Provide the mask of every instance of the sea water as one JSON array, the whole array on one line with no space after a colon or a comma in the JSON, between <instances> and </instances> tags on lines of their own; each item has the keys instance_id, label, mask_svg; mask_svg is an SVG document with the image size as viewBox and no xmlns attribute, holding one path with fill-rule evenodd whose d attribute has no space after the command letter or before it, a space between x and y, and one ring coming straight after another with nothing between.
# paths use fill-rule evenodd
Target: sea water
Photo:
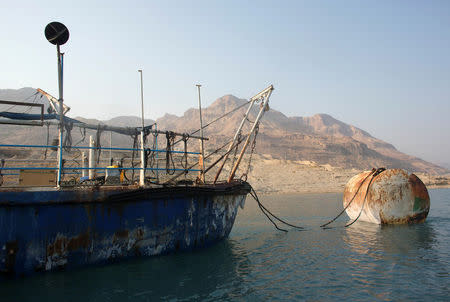
<instances>
[{"instance_id":1,"label":"sea water","mask_svg":"<svg viewBox=\"0 0 450 302\"><path fill-rule=\"evenodd\" d=\"M71 272L59 272L23 279L7 281L0 284L0 301L213 301L346 301L350 300L379 301L450 301L450 189L430 190L431 210L425 223L414 225L382 226L359 221L347 228L342 227L348 219L345 215L335 223L332 229L323 230L318 226L334 217L342 208L342 194L305 194L260 196L262 202L274 213L290 222L304 226L304 232L289 228L287 233L277 231L259 210L255 202L249 196L244 210L239 213L229 238L208 249L138 260L102 267L87 268Z\"/></svg>"}]
</instances>

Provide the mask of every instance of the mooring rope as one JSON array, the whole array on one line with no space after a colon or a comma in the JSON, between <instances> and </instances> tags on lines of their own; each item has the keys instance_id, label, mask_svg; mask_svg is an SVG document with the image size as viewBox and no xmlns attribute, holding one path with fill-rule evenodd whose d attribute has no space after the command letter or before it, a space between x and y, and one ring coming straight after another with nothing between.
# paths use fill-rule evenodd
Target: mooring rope
<instances>
[{"instance_id":1,"label":"mooring rope","mask_svg":"<svg viewBox=\"0 0 450 302\"><path fill-rule=\"evenodd\" d=\"M362 186L369 177L372 176L372 177L366 190L365 199L364 197L363 206L357 218L351 223L347 225L344 226L347 227L353 224L360 216L361 215L368 192L369 187L371 183L373 180L373 178L385 170L385 168L381 168L375 169L374 167L371 171L364 179L360 184L357 189L357 190L349 202L339 214L331 220L324 224L319 227L326 229L328 225L332 223L341 216L352 203Z\"/></svg>"},{"instance_id":2,"label":"mooring rope","mask_svg":"<svg viewBox=\"0 0 450 302\"><path fill-rule=\"evenodd\" d=\"M294 225L278 217L269 211L260 201L255 190L251 186L251 190L250 194L255 200L263 213L272 223L276 228L277 229L284 232L289 232L285 229L283 229L279 227L278 226L270 217L271 216L275 219L282 223L286 225L297 229L304 230L305 228L300 226Z\"/></svg>"},{"instance_id":3,"label":"mooring rope","mask_svg":"<svg viewBox=\"0 0 450 302\"><path fill-rule=\"evenodd\" d=\"M344 226L344 227L348 227L355 223L360 217L364 208L367 198L370 186L375 177L387 169L383 168L379 168L377 169L373 168L371 172L366 176L358 187L357 190L349 202L343 210L334 218L328 222L320 226L321 228L326 229L331 229L331 227L325 227L333 222L343 214L353 201L363 185L370 176L371 178L366 189L366 190L362 206L358 215L354 220ZM269 220L275 227L278 231L288 232L288 230L279 227L274 220L275 219L285 225L302 230L306 228L292 224L278 217L272 213L263 205L259 199L255 190L251 187L250 195L254 198L262 212Z\"/></svg>"},{"instance_id":4,"label":"mooring rope","mask_svg":"<svg viewBox=\"0 0 450 302\"><path fill-rule=\"evenodd\" d=\"M358 187L355 193L348 204L344 208L338 215L331 220L324 224L319 227L324 228L327 226L332 223L342 215L351 204L358 193L360 189L364 183L375 171L375 169L372 169L372 170L364 179Z\"/></svg>"},{"instance_id":5,"label":"mooring rope","mask_svg":"<svg viewBox=\"0 0 450 302\"><path fill-rule=\"evenodd\" d=\"M385 168L378 168L376 171L375 168L371 171L373 172L372 177L366 189L366 192L361 209L358 215L352 222L345 225L345 227L349 227L350 226L358 220L361 215L364 208L365 203L367 198L370 186L374 178L382 172L386 170Z\"/></svg>"}]
</instances>

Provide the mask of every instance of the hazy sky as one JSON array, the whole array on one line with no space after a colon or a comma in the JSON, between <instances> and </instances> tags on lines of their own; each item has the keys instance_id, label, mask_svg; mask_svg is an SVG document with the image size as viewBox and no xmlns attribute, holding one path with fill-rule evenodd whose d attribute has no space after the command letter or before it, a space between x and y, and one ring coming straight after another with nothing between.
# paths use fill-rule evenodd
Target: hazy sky
<instances>
[{"instance_id":1,"label":"hazy sky","mask_svg":"<svg viewBox=\"0 0 450 302\"><path fill-rule=\"evenodd\" d=\"M158 118L166 112L179 115L189 108L196 106L197 99L195 83L203 83L202 98L205 106L227 93L245 99L272 83L276 87L271 100L272 107L290 116L307 116L319 113L327 113L342 121L364 129L374 136L393 144L401 151L435 162L450 162L450 1L196 1L0 1L0 32L1 36L0 59L0 88L39 87L57 96L56 48L44 38L44 28L50 21L60 21L68 27L71 35L68 43L62 48L65 53L65 102L72 107L71 115L106 119L119 115L140 115L140 85L138 69L144 69L145 117Z\"/></svg>"}]
</instances>

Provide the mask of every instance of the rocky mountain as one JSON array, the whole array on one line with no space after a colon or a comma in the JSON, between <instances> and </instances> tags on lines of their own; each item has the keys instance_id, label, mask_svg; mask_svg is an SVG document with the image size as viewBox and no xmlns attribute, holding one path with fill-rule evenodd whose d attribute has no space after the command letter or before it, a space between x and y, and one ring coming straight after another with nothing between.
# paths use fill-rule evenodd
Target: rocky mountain
<instances>
[{"instance_id":1,"label":"rocky mountain","mask_svg":"<svg viewBox=\"0 0 450 302\"><path fill-rule=\"evenodd\" d=\"M365 131L356 127L342 122L326 114L317 114L311 117L289 117L278 111L270 109L265 116L259 132L259 138L257 146L257 152L263 154L270 154L273 158L293 160L313 161L319 164L329 164L335 166L365 169L376 167L401 168L410 170L437 174L446 173L447 169L403 153L399 151L392 145L374 137ZM233 135L247 108L242 108L207 128L205 134L212 139L207 144L217 146ZM160 128L175 129L179 131L183 129L190 130L198 128L198 109L188 109L183 116L166 115L156 121ZM227 95L218 99L207 108L202 110L203 119L206 123L247 102L231 95ZM256 115L256 109L251 112L250 120L254 119Z\"/></svg>"},{"instance_id":2,"label":"rocky mountain","mask_svg":"<svg viewBox=\"0 0 450 302\"><path fill-rule=\"evenodd\" d=\"M374 167L402 168L414 171L436 174L448 173L447 169L398 151L394 146L372 136L363 130L340 121L327 114L319 114L309 117L289 117L271 108L266 114L259 131L256 152L260 154L270 154L272 158L314 162L321 165L328 164L339 167L366 169ZM206 144L208 150L212 150L227 141L232 137L246 110L245 106L205 128L205 136L211 138ZM198 109L189 109L181 116L167 114L157 120L158 128L162 130L170 130L189 133L199 128ZM9 126L0 128L0 140L12 143L27 141L29 143L45 143L46 137L46 129L34 127ZM239 106L246 104L246 100L237 98L231 95L227 95L218 99L208 107L202 110L204 125ZM78 119L92 123L102 123L117 126L140 126L140 118L131 116L121 116L105 121ZM0 99L17 100L22 100L33 93L32 87L18 90L0 90ZM114 145L131 145L131 138L113 134L112 139ZM72 133L74 143L82 138L81 134L76 129ZM257 107L251 111L249 119L254 120L257 112ZM147 120L146 124L152 124L153 120ZM106 135L106 142L109 146L109 139ZM56 130L52 129L53 137ZM45 101L44 98L37 101ZM87 133L93 134L93 130Z\"/></svg>"}]
</instances>

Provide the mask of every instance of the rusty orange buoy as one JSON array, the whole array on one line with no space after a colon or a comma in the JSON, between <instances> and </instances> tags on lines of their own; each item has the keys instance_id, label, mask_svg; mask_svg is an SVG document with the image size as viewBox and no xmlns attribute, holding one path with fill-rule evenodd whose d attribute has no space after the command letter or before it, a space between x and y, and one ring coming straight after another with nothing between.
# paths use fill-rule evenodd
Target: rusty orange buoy
<instances>
[{"instance_id":1,"label":"rusty orange buoy","mask_svg":"<svg viewBox=\"0 0 450 302\"><path fill-rule=\"evenodd\" d=\"M358 219L363 221L381 224L394 224L417 223L425 221L430 208L430 200L428 192L425 185L415 174L411 174L402 169L387 169L378 174L373 171L366 171L352 177L345 186L343 200L343 205L346 210L347 215L353 220Z\"/></svg>"}]
</instances>

